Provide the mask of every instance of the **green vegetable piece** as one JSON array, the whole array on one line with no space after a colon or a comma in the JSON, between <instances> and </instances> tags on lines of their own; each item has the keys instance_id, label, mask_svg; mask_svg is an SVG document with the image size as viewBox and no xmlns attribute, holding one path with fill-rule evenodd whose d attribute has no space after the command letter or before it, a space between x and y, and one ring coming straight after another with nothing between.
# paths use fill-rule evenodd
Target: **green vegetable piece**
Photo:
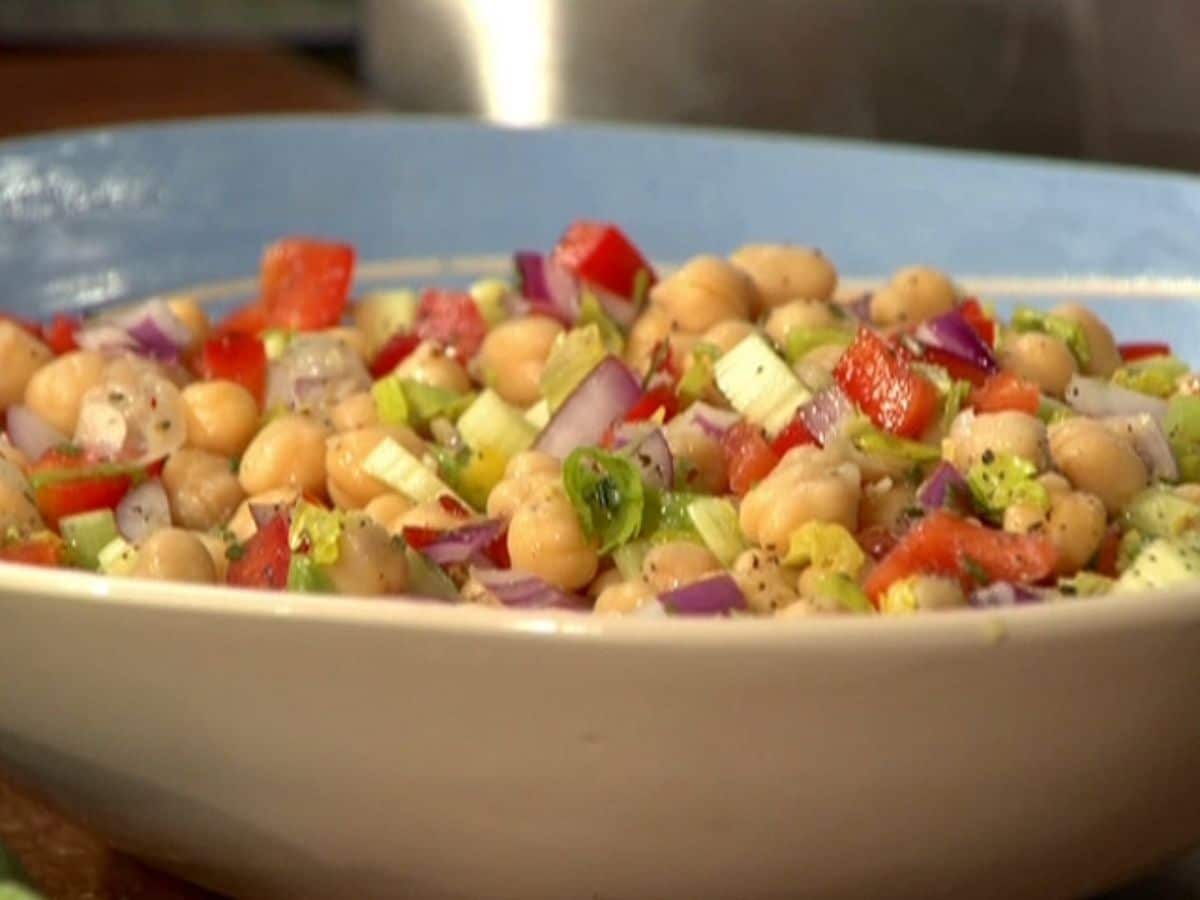
<instances>
[{"instance_id":1,"label":"green vegetable piece","mask_svg":"<svg viewBox=\"0 0 1200 900\"><path fill-rule=\"evenodd\" d=\"M688 506L688 515L693 526L705 545L726 568L730 567L747 546L739 525L738 513L733 503L724 498L703 496L692 500Z\"/></svg>"},{"instance_id":2,"label":"green vegetable piece","mask_svg":"<svg viewBox=\"0 0 1200 900\"><path fill-rule=\"evenodd\" d=\"M294 338L294 333L288 330L279 328L272 328L263 332L261 338L267 359L273 361L283 356L290 346Z\"/></svg>"},{"instance_id":3,"label":"green vegetable piece","mask_svg":"<svg viewBox=\"0 0 1200 900\"><path fill-rule=\"evenodd\" d=\"M811 399L811 392L759 334L750 334L715 363L715 375L718 386L733 407L752 423L763 428L769 437L774 437L792 421L798 409Z\"/></svg>"},{"instance_id":4,"label":"green vegetable piece","mask_svg":"<svg viewBox=\"0 0 1200 900\"><path fill-rule=\"evenodd\" d=\"M604 309L593 292L585 288L582 293L579 317L577 321L577 326L584 326L595 325L605 347L609 353L619 356L624 353L625 339L621 330Z\"/></svg>"},{"instance_id":5,"label":"green vegetable piece","mask_svg":"<svg viewBox=\"0 0 1200 900\"><path fill-rule=\"evenodd\" d=\"M9 882L20 882L25 880L26 876L24 871L16 859L7 852L4 847L0 844L0 887L7 886ZM30 893L28 896L33 897Z\"/></svg>"},{"instance_id":6,"label":"green vegetable piece","mask_svg":"<svg viewBox=\"0 0 1200 900\"><path fill-rule=\"evenodd\" d=\"M921 576L911 576L892 583L879 599L879 610L886 614L907 614L919 612L920 605L917 588Z\"/></svg>"},{"instance_id":7,"label":"green vegetable piece","mask_svg":"<svg viewBox=\"0 0 1200 900\"><path fill-rule=\"evenodd\" d=\"M1057 589L1060 594L1073 597L1086 597L1103 595L1112 591L1116 583L1113 579L1090 571L1081 571L1071 577L1058 579Z\"/></svg>"},{"instance_id":8,"label":"green vegetable piece","mask_svg":"<svg viewBox=\"0 0 1200 900\"><path fill-rule=\"evenodd\" d=\"M467 447L453 448L434 446L430 449L437 460L440 475L469 505L478 510L485 510L488 495L503 477L507 460L493 451L477 451Z\"/></svg>"},{"instance_id":9,"label":"green vegetable piece","mask_svg":"<svg viewBox=\"0 0 1200 900\"><path fill-rule=\"evenodd\" d=\"M545 428L551 418L551 414L548 402L544 398L525 411L524 418L539 431Z\"/></svg>"},{"instance_id":10,"label":"green vegetable piece","mask_svg":"<svg viewBox=\"0 0 1200 900\"><path fill-rule=\"evenodd\" d=\"M636 467L623 457L592 448L577 448L566 458L563 471L564 486L585 533L599 544L599 553L605 554L633 539L638 533L646 504L646 492Z\"/></svg>"},{"instance_id":11,"label":"green vegetable piece","mask_svg":"<svg viewBox=\"0 0 1200 900\"><path fill-rule=\"evenodd\" d=\"M647 489L643 517L638 536L648 538L653 542L661 542L671 540L701 540L697 532L690 514L690 506L700 495L685 491L661 491L654 489Z\"/></svg>"},{"instance_id":12,"label":"green vegetable piece","mask_svg":"<svg viewBox=\"0 0 1200 900\"><path fill-rule=\"evenodd\" d=\"M548 358L539 382L540 389L551 413L557 410L567 398L597 365L609 355L598 325L591 324L568 331L557 338Z\"/></svg>"},{"instance_id":13,"label":"green vegetable piece","mask_svg":"<svg viewBox=\"0 0 1200 900\"><path fill-rule=\"evenodd\" d=\"M478 451L492 451L507 460L530 447L537 437L538 429L526 419L521 411L507 403L493 390L485 389L462 414L457 423L458 431L467 445Z\"/></svg>"},{"instance_id":14,"label":"green vegetable piece","mask_svg":"<svg viewBox=\"0 0 1200 900\"><path fill-rule=\"evenodd\" d=\"M612 556L614 564L624 579L629 581L641 579L643 562L651 546L651 542L647 540L634 540L619 547L614 550Z\"/></svg>"},{"instance_id":15,"label":"green vegetable piece","mask_svg":"<svg viewBox=\"0 0 1200 900\"><path fill-rule=\"evenodd\" d=\"M1048 425L1057 423L1073 417L1077 415L1070 407L1060 401L1043 395L1040 401L1037 416Z\"/></svg>"},{"instance_id":16,"label":"green vegetable piece","mask_svg":"<svg viewBox=\"0 0 1200 900\"><path fill-rule=\"evenodd\" d=\"M896 457L918 464L937 462L941 457L941 450L937 447L899 437L878 429L866 419L860 419L849 427L848 432L855 447L861 451L868 454Z\"/></svg>"},{"instance_id":17,"label":"green vegetable piece","mask_svg":"<svg viewBox=\"0 0 1200 900\"><path fill-rule=\"evenodd\" d=\"M453 421L458 418L474 399L474 395L469 393L460 393L407 378L398 378L391 376L397 380L404 397L408 413L408 420L414 427L423 428L436 419L443 418Z\"/></svg>"},{"instance_id":18,"label":"green vegetable piece","mask_svg":"<svg viewBox=\"0 0 1200 900\"><path fill-rule=\"evenodd\" d=\"M340 541L343 530L343 520L340 513L322 508L307 502L300 502L293 515L289 535L289 545L296 555L303 554L319 565L330 565L337 562L340 552Z\"/></svg>"},{"instance_id":19,"label":"green vegetable piece","mask_svg":"<svg viewBox=\"0 0 1200 900\"><path fill-rule=\"evenodd\" d=\"M416 293L408 290L389 290L366 295L358 304L356 319L367 339L369 355L374 356L385 343L396 333L409 330L415 323L420 301Z\"/></svg>"},{"instance_id":20,"label":"green vegetable piece","mask_svg":"<svg viewBox=\"0 0 1200 900\"><path fill-rule=\"evenodd\" d=\"M852 578L857 576L865 565L867 560L866 556L852 534L841 524L829 522L810 521L801 526L792 533L789 540L789 549L783 560L784 565L802 567L811 565L819 569L843 574Z\"/></svg>"},{"instance_id":21,"label":"green vegetable piece","mask_svg":"<svg viewBox=\"0 0 1200 900\"><path fill-rule=\"evenodd\" d=\"M940 426L943 431L948 431L954 418L958 415L974 387L969 381L954 379L944 367L925 363L914 363L913 368L928 379L938 391L941 409Z\"/></svg>"},{"instance_id":22,"label":"green vegetable piece","mask_svg":"<svg viewBox=\"0 0 1200 900\"><path fill-rule=\"evenodd\" d=\"M816 578L814 588L818 596L835 601L840 607L849 612L871 614L876 611L867 596L855 579L839 571L823 571Z\"/></svg>"},{"instance_id":23,"label":"green vegetable piece","mask_svg":"<svg viewBox=\"0 0 1200 900\"><path fill-rule=\"evenodd\" d=\"M1171 396L1176 390L1181 379L1189 373L1188 368L1183 362L1172 356L1158 356L1130 363L1114 372L1111 380L1115 384L1145 394L1165 399Z\"/></svg>"},{"instance_id":24,"label":"green vegetable piece","mask_svg":"<svg viewBox=\"0 0 1200 900\"><path fill-rule=\"evenodd\" d=\"M1200 577L1200 549L1180 542L1164 538L1157 538L1144 544L1130 565L1120 576L1114 588L1119 591L1159 588L1192 581Z\"/></svg>"},{"instance_id":25,"label":"green vegetable piece","mask_svg":"<svg viewBox=\"0 0 1200 900\"><path fill-rule=\"evenodd\" d=\"M1200 481L1200 396L1186 395L1178 395L1170 398L1164 422L1164 428L1179 467L1182 481Z\"/></svg>"},{"instance_id":26,"label":"green vegetable piece","mask_svg":"<svg viewBox=\"0 0 1200 900\"><path fill-rule=\"evenodd\" d=\"M30 477L30 485L35 490L48 486L74 481L109 477L119 475L129 475L136 485L145 480L145 469L138 465L105 462L79 467L66 467L58 469L35 470Z\"/></svg>"},{"instance_id":27,"label":"green vegetable piece","mask_svg":"<svg viewBox=\"0 0 1200 900\"><path fill-rule=\"evenodd\" d=\"M509 283L501 279L489 278L474 282L469 288L469 292L480 313L490 328L505 320L508 316L504 301L512 289Z\"/></svg>"},{"instance_id":28,"label":"green vegetable piece","mask_svg":"<svg viewBox=\"0 0 1200 900\"><path fill-rule=\"evenodd\" d=\"M128 575L132 573L138 558L138 551L123 538L118 536L105 545L98 554L98 561L99 569L102 573L112 575Z\"/></svg>"},{"instance_id":29,"label":"green vegetable piece","mask_svg":"<svg viewBox=\"0 0 1200 900\"><path fill-rule=\"evenodd\" d=\"M1194 529L1200 524L1200 506L1177 495L1168 488L1156 486L1142 491L1130 501L1123 514L1126 525L1150 537L1174 538Z\"/></svg>"},{"instance_id":30,"label":"green vegetable piece","mask_svg":"<svg viewBox=\"0 0 1200 900\"><path fill-rule=\"evenodd\" d=\"M1037 479L1037 467L1024 458L1008 454L992 455L989 460L985 453L985 460L972 466L967 474L967 482L976 503L997 521L1002 519L1005 508L1016 503L1032 504L1043 510L1050 509L1050 498L1047 490Z\"/></svg>"},{"instance_id":31,"label":"green vegetable piece","mask_svg":"<svg viewBox=\"0 0 1200 900\"><path fill-rule=\"evenodd\" d=\"M1148 540L1140 531L1130 529L1123 534L1118 545L1116 568L1119 573L1127 570Z\"/></svg>"},{"instance_id":32,"label":"green vegetable piece","mask_svg":"<svg viewBox=\"0 0 1200 900\"><path fill-rule=\"evenodd\" d=\"M1086 367L1090 363L1091 357L1090 348L1085 334L1080 324L1069 319L1028 308L1019 308L1013 316L1012 325L1017 332L1040 332L1057 338L1065 343L1077 361L1081 369Z\"/></svg>"},{"instance_id":33,"label":"green vegetable piece","mask_svg":"<svg viewBox=\"0 0 1200 900\"><path fill-rule=\"evenodd\" d=\"M424 554L411 548L405 548L409 569L409 577L406 593L417 596L427 597L450 602L459 602L461 598L460 592L453 581L442 568L431 560Z\"/></svg>"},{"instance_id":34,"label":"green vegetable piece","mask_svg":"<svg viewBox=\"0 0 1200 900\"><path fill-rule=\"evenodd\" d=\"M14 881L0 883L0 900L46 900L43 896L25 885Z\"/></svg>"},{"instance_id":35,"label":"green vegetable piece","mask_svg":"<svg viewBox=\"0 0 1200 900\"><path fill-rule=\"evenodd\" d=\"M363 463L363 469L370 475L380 480L418 504L437 499L442 493L458 497L453 490L438 478L431 468L390 437L379 443Z\"/></svg>"},{"instance_id":36,"label":"green vegetable piece","mask_svg":"<svg viewBox=\"0 0 1200 900\"><path fill-rule=\"evenodd\" d=\"M853 343L856 333L853 328L834 326L798 326L789 330L786 336L785 351L787 359L790 363L794 363L816 348L831 345L846 347Z\"/></svg>"},{"instance_id":37,"label":"green vegetable piece","mask_svg":"<svg viewBox=\"0 0 1200 900\"><path fill-rule=\"evenodd\" d=\"M105 547L120 536L112 510L104 509L66 517L60 521L60 532L66 544L70 560L76 566L94 571L100 568L99 554Z\"/></svg>"},{"instance_id":38,"label":"green vegetable piece","mask_svg":"<svg viewBox=\"0 0 1200 900\"><path fill-rule=\"evenodd\" d=\"M322 565L306 555L299 553L294 553L291 558L288 573L287 587L289 591L301 593L335 593L333 584Z\"/></svg>"},{"instance_id":39,"label":"green vegetable piece","mask_svg":"<svg viewBox=\"0 0 1200 900\"><path fill-rule=\"evenodd\" d=\"M399 379L389 376L376 381L372 386L371 392L375 405L377 417L382 424L389 425L407 425L409 420L409 409L404 390Z\"/></svg>"},{"instance_id":40,"label":"green vegetable piece","mask_svg":"<svg viewBox=\"0 0 1200 900\"><path fill-rule=\"evenodd\" d=\"M700 342L693 347L691 354L691 361L679 383L678 394L687 403L692 403L702 398L715 384L715 365L721 354L720 348L710 343Z\"/></svg>"}]
</instances>

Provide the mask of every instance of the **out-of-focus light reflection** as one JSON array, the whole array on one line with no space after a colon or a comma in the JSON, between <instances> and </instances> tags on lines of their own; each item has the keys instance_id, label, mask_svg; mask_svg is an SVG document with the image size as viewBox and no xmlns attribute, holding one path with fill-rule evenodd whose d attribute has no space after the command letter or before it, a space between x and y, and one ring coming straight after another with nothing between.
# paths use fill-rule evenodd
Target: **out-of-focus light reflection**
<instances>
[{"instance_id":1,"label":"out-of-focus light reflection","mask_svg":"<svg viewBox=\"0 0 1200 900\"><path fill-rule=\"evenodd\" d=\"M547 122L554 113L553 87L555 82L553 37L555 30L556 0L470 0L469 19L481 82L480 86L486 114L491 120L514 125L532 125Z\"/></svg>"}]
</instances>

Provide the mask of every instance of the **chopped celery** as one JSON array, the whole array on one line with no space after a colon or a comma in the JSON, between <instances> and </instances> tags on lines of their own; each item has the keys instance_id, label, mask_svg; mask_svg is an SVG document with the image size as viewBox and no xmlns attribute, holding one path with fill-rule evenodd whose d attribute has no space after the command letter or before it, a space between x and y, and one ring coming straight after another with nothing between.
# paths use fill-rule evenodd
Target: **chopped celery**
<instances>
[{"instance_id":1,"label":"chopped celery","mask_svg":"<svg viewBox=\"0 0 1200 900\"><path fill-rule=\"evenodd\" d=\"M415 292L404 290L394 290L369 294L358 303L355 313L356 324L366 337L368 357L373 357L386 342L396 333L411 328L415 322L420 300Z\"/></svg>"},{"instance_id":2,"label":"chopped celery","mask_svg":"<svg viewBox=\"0 0 1200 900\"><path fill-rule=\"evenodd\" d=\"M847 429L853 444L861 452L873 455L889 456L919 464L937 462L942 456L939 448L916 441L909 440L880 430L872 425L868 420L863 419L856 422Z\"/></svg>"},{"instance_id":3,"label":"chopped celery","mask_svg":"<svg viewBox=\"0 0 1200 900\"><path fill-rule=\"evenodd\" d=\"M684 491L661 491L647 488L645 506L642 521L638 534L655 542L680 539L700 539L689 512L691 504L700 495Z\"/></svg>"},{"instance_id":4,"label":"chopped celery","mask_svg":"<svg viewBox=\"0 0 1200 900\"><path fill-rule=\"evenodd\" d=\"M679 383L678 395L687 402L694 402L704 396L714 384L715 376L715 365L721 354L720 348L710 343L698 342L691 351L691 361Z\"/></svg>"},{"instance_id":5,"label":"chopped celery","mask_svg":"<svg viewBox=\"0 0 1200 900\"><path fill-rule=\"evenodd\" d=\"M762 426L770 437L774 437L793 420L797 410L811 399L811 393L785 363L759 334L751 334L720 358L715 365L715 373L718 386L733 407L755 425Z\"/></svg>"},{"instance_id":6,"label":"chopped celery","mask_svg":"<svg viewBox=\"0 0 1200 900\"><path fill-rule=\"evenodd\" d=\"M505 305L505 299L512 290L509 283L501 279L489 278L474 282L469 288L469 292L477 307L489 327L494 327L505 319L508 315Z\"/></svg>"},{"instance_id":7,"label":"chopped celery","mask_svg":"<svg viewBox=\"0 0 1200 900\"><path fill-rule=\"evenodd\" d=\"M342 516L336 511L328 510L303 500L297 507L293 515L289 535L289 546L294 551L308 555L318 565L329 565L337 562L340 552L340 541L343 530Z\"/></svg>"},{"instance_id":8,"label":"chopped celery","mask_svg":"<svg viewBox=\"0 0 1200 900\"><path fill-rule=\"evenodd\" d=\"M421 428L438 418L454 420L470 405L474 396L431 385L409 378L397 378L407 405L409 422L415 427Z\"/></svg>"},{"instance_id":9,"label":"chopped celery","mask_svg":"<svg viewBox=\"0 0 1200 900\"><path fill-rule=\"evenodd\" d=\"M970 382L953 378L943 366L914 362L913 369L923 375L934 385L938 392L941 406L940 425L943 431L948 431L953 420L961 410L971 392L973 386Z\"/></svg>"},{"instance_id":10,"label":"chopped celery","mask_svg":"<svg viewBox=\"0 0 1200 900\"><path fill-rule=\"evenodd\" d=\"M1180 469L1181 481L1200 481L1200 396L1186 395L1176 395L1169 400L1164 426L1170 445Z\"/></svg>"},{"instance_id":11,"label":"chopped celery","mask_svg":"<svg viewBox=\"0 0 1200 900\"><path fill-rule=\"evenodd\" d=\"M729 567L747 546L740 529L738 514L732 502L724 498L703 496L692 500L688 506L688 516L706 546L724 567Z\"/></svg>"},{"instance_id":12,"label":"chopped celery","mask_svg":"<svg viewBox=\"0 0 1200 900\"><path fill-rule=\"evenodd\" d=\"M608 352L619 356L624 352L625 340L621 330L606 312L594 294L585 288L582 294L579 319L577 324L580 326L595 325Z\"/></svg>"},{"instance_id":13,"label":"chopped celery","mask_svg":"<svg viewBox=\"0 0 1200 900\"><path fill-rule=\"evenodd\" d=\"M591 324L570 331L558 337L547 359L539 384L543 396L547 402L549 411L554 412L586 377L609 354L597 325Z\"/></svg>"},{"instance_id":14,"label":"chopped celery","mask_svg":"<svg viewBox=\"0 0 1200 900\"><path fill-rule=\"evenodd\" d=\"M303 554L294 553L291 558L288 572L287 587L289 591L305 593L335 593L333 584L321 563Z\"/></svg>"},{"instance_id":15,"label":"chopped celery","mask_svg":"<svg viewBox=\"0 0 1200 900\"><path fill-rule=\"evenodd\" d=\"M524 412L524 418L539 431L547 426L551 416L548 402L543 398Z\"/></svg>"},{"instance_id":16,"label":"chopped celery","mask_svg":"<svg viewBox=\"0 0 1200 900\"><path fill-rule=\"evenodd\" d=\"M267 359L273 361L283 356L291 344L295 334L287 329L273 328L263 332L261 338Z\"/></svg>"},{"instance_id":17,"label":"chopped celery","mask_svg":"<svg viewBox=\"0 0 1200 900\"><path fill-rule=\"evenodd\" d=\"M1082 369L1091 362L1091 354L1086 335L1079 323L1069 319L1028 308L1020 308L1013 314L1012 327L1018 332L1041 332L1057 338L1064 342Z\"/></svg>"},{"instance_id":18,"label":"chopped celery","mask_svg":"<svg viewBox=\"0 0 1200 900\"><path fill-rule=\"evenodd\" d=\"M815 580L814 589L819 597L831 600L844 610L853 613L874 613L875 610L867 596L855 579L839 571L822 571Z\"/></svg>"},{"instance_id":19,"label":"chopped celery","mask_svg":"<svg viewBox=\"0 0 1200 900\"><path fill-rule=\"evenodd\" d=\"M1141 532L1134 529L1125 532L1119 541L1116 565L1117 572L1124 572L1132 563L1148 540Z\"/></svg>"},{"instance_id":20,"label":"chopped celery","mask_svg":"<svg viewBox=\"0 0 1200 900\"><path fill-rule=\"evenodd\" d=\"M597 542L600 554L605 554L634 538L640 527L646 502L646 492L637 468L624 457L593 448L578 448L569 454L563 466L563 482L568 496L586 534Z\"/></svg>"},{"instance_id":21,"label":"chopped celery","mask_svg":"<svg viewBox=\"0 0 1200 900\"><path fill-rule=\"evenodd\" d=\"M1174 393L1180 380L1189 373L1188 367L1178 359L1170 356L1159 356L1133 362L1115 371L1111 379L1114 384L1145 394L1162 398L1168 398Z\"/></svg>"},{"instance_id":22,"label":"chopped celery","mask_svg":"<svg viewBox=\"0 0 1200 900\"><path fill-rule=\"evenodd\" d=\"M452 489L443 482L419 459L389 436L380 442L364 461L363 468L366 473L380 480L417 503L431 501L444 494L458 497Z\"/></svg>"},{"instance_id":23,"label":"chopped celery","mask_svg":"<svg viewBox=\"0 0 1200 900\"><path fill-rule=\"evenodd\" d=\"M1075 411L1065 404L1053 398L1042 396L1040 400L1037 416L1048 425L1057 423L1076 416Z\"/></svg>"},{"instance_id":24,"label":"chopped celery","mask_svg":"<svg viewBox=\"0 0 1200 900\"><path fill-rule=\"evenodd\" d=\"M99 553L119 536L114 514L108 508L65 517L59 521L60 533L66 544L69 557L73 564L86 569L97 570L100 566Z\"/></svg>"},{"instance_id":25,"label":"chopped celery","mask_svg":"<svg viewBox=\"0 0 1200 900\"><path fill-rule=\"evenodd\" d=\"M408 584L405 592L411 595L425 597L452 602L460 602L461 596L455 584L443 569L422 553L411 548L406 548L406 554L409 570Z\"/></svg>"},{"instance_id":26,"label":"chopped celery","mask_svg":"<svg viewBox=\"0 0 1200 900\"><path fill-rule=\"evenodd\" d=\"M613 562L623 578L628 581L641 580L643 562L652 545L646 540L635 540L618 547L612 554Z\"/></svg>"},{"instance_id":27,"label":"chopped celery","mask_svg":"<svg viewBox=\"0 0 1200 900\"><path fill-rule=\"evenodd\" d=\"M789 362L796 362L816 348L831 345L847 347L855 340L855 329L851 327L826 326L798 326L789 330L786 336L786 355Z\"/></svg>"},{"instance_id":28,"label":"chopped celery","mask_svg":"<svg viewBox=\"0 0 1200 900\"><path fill-rule=\"evenodd\" d=\"M1143 545L1130 565L1121 575L1116 584L1116 590L1130 590L1165 587L1179 583L1192 581L1200 577L1200 549L1169 539L1157 538Z\"/></svg>"},{"instance_id":29,"label":"chopped celery","mask_svg":"<svg viewBox=\"0 0 1200 900\"><path fill-rule=\"evenodd\" d=\"M1200 521L1200 506L1177 495L1168 488L1157 486L1146 489L1135 496L1124 511L1123 516L1126 523L1131 527L1150 537L1174 538L1196 528Z\"/></svg>"},{"instance_id":30,"label":"chopped celery","mask_svg":"<svg viewBox=\"0 0 1200 900\"><path fill-rule=\"evenodd\" d=\"M852 534L841 524L830 522L810 521L796 529L790 536L788 552L783 560L785 565L802 567L811 565L817 569L840 573L850 577L857 577L867 561L866 556Z\"/></svg>"},{"instance_id":31,"label":"chopped celery","mask_svg":"<svg viewBox=\"0 0 1200 900\"><path fill-rule=\"evenodd\" d=\"M126 575L131 574L137 562L138 554L136 548L131 545L122 537L116 537L103 547L98 554L99 570L105 574L114 575Z\"/></svg>"},{"instance_id":32,"label":"chopped celery","mask_svg":"<svg viewBox=\"0 0 1200 900\"><path fill-rule=\"evenodd\" d=\"M433 448L443 479L465 500L475 509L482 510L486 508L487 498L493 488L502 480L508 459L491 450L477 451L465 445L457 449L442 447Z\"/></svg>"},{"instance_id":33,"label":"chopped celery","mask_svg":"<svg viewBox=\"0 0 1200 900\"><path fill-rule=\"evenodd\" d=\"M372 385L371 392L375 405L377 417L382 424L389 425L407 424L409 420L409 410L405 392L399 380L391 375L377 381Z\"/></svg>"},{"instance_id":34,"label":"chopped celery","mask_svg":"<svg viewBox=\"0 0 1200 900\"><path fill-rule=\"evenodd\" d=\"M1097 596L1111 592L1115 585L1115 581L1105 576L1087 571L1080 571L1073 576L1060 578L1057 583L1056 588L1059 593L1068 596L1076 596L1080 597Z\"/></svg>"},{"instance_id":35,"label":"chopped celery","mask_svg":"<svg viewBox=\"0 0 1200 900\"><path fill-rule=\"evenodd\" d=\"M977 504L996 520L1002 519L1005 509L1009 506L1018 503L1033 505L1043 510L1048 510L1050 506L1049 494L1044 485L1037 480L1037 466L1022 457L1006 454L994 454L989 458L985 453L985 460L972 466L967 473L967 481L973 497Z\"/></svg>"},{"instance_id":36,"label":"chopped celery","mask_svg":"<svg viewBox=\"0 0 1200 900\"><path fill-rule=\"evenodd\" d=\"M532 446L538 431L519 410L507 403L493 390L485 389L462 414L457 423L458 431L467 445L480 452L491 451L507 460Z\"/></svg>"}]
</instances>

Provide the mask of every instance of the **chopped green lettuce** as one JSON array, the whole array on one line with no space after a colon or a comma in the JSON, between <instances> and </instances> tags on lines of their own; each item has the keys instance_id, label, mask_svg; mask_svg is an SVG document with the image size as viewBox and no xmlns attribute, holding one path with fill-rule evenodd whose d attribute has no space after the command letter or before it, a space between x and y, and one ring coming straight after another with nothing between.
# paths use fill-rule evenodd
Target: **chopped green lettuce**
<instances>
[{"instance_id":1,"label":"chopped green lettuce","mask_svg":"<svg viewBox=\"0 0 1200 900\"><path fill-rule=\"evenodd\" d=\"M609 353L599 328L595 323L573 329L558 337L548 357L539 382L540 389L551 413L557 410L576 388Z\"/></svg>"},{"instance_id":2,"label":"chopped green lettuce","mask_svg":"<svg viewBox=\"0 0 1200 900\"><path fill-rule=\"evenodd\" d=\"M1188 395L1176 395L1169 400L1164 423L1164 428L1180 470L1181 480L1187 482L1200 481L1200 396Z\"/></svg>"},{"instance_id":3,"label":"chopped green lettuce","mask_svg":"<svg viewBox=\"0 0 1200 900\"><path fill-rule=\"evenodd\" d=\"M399 379L393 376L388 376L377 381L372 385L371 394L375 404L376 414L381 423L387 425L407 425L409 420L409 408L403 387Z\"/></svg>"},{"instance_id":4,"label":"chopped green lettuce","mask_svg":"<svg viewBox=\"0 0 1200 900\"><path fill-rule=\"evenodd\" d=\"M720 348L710 343L698 342L691 351L691 361L679 383L678 394L687 403L695 402L703 397L715 383L715 365L721 354Z\"/></svg>"},{"instance_id":5,"label":"chopped green lettuce","mask_svg":"<svg viewBox=\"0 0 1200 900\"><path fill-rule=\"evenodd\" d=\"M702 496L691 501L688 506L688 514L693 526L706 546L724 567L729 567L747 546L740 528L737 510L731 501L725 498Z\"/></svg>"},{"instance_id":6,"label":"chopped green lettuce","mask_svg":"<svg viewBox=\"0 0 1200 900\"><path fill-rule=\"evenodd\" d=\"M1042 510L1049 510L1050 498L1047 489L1037 479L1037 466L1022 457L1006 454L985 454L985 459L969 468L966 479L976 504L995 520L1001 519L1007 507L1016 503L1031 504Z\"/></svg>"},{"instance_id":7,"label":"chopped green lettuce","mask_svg":"<svg viewBox=\"0 0 1200 900\"><path fill-rule=\"evenodd\" d=\"M867 596L855 579L839 571L822 571L815 580L814 589L819 597L832 600L846 612L872 614L875 610Z\"/></svg>"},{"instance_id":8,"label":"chopped green lettuce","mask_svg":"<svg viewBox=\"0 0 1200 900\"><path fill-rule=\"evenodd\" d=\"M842 525L831 522L809 521L793 531L789 540L789 548L783 560L785 565L801 567L810 566L827 571L840 573L850 577L857 577L866 563L866 556L852 534Z\"/></svg>"},{"instance_id":9,"label":"chopped green lettuce","mask_svg":"<svg viewBox=\"0 0 1200 900\"><path fill-rule=\"evenodd\" d=\"M1129 363L1116 371L1111 379L1114 384L1145 394L1166 399L1174 393L1181 379L1189 373L1188 368L1183 362L1172 356L1157 356Z\"/></svg>"},{"instance_id":10,"label":"chopped green lettuce","mask_svg":"<svg viewBox=\"0 0 1200 900\"><path fill-rule=\"evenodd\" d=\"M1012 327L1018 332L1039 332L1055 337L1064 342L1082 369L1091 362L1091 352L1086 336L1080 324L1067 318L1028 308L1020 308L1013 314Z\"/></svg>"},{"instance_id":11,"label":"chopped green lettuce","mask_svg":"<svg viewBox=\"0 0 1200 900\"><path fill-rule=\"evenodd\" d=\"M639 531L646 503L646 492L637 468L626 458L594 448L586 447L573 450L565 461L563 471L564 486L585 533L598 544L600 554L607 553L633 539Z\"/></svg>"},{"instance_id":12,"label":"chopped green lettuce","mask_svg":"<svg viewBox=\"0 0 1200 900\"><path fill-rule=\"evenodd\" d=\"M328 510L314 504L302 501L293 513L289 535L289 545L295 555L305 555L318 565L329 565L337 562L340 552L340 541L343 530L343 522L341 514L333 510Z\"/></svg>"},{"instance_id":13,"label":"chopped green lettuce","mask_svg":"<svg viewBox=\"0 0 1200 900\"><path fill-rule=\"evenodd\" d=\"M625 339L621 330L606 312L593 292L585 288L582 293L579 318L577 322L579 326L595 325L606 348L609 353L620 356L624 351Z\"/></svg>"},{"instance_id":14,"label":"chopped green lettuce","mask_svg":"<svg viewBox=\"0 0 1200 900\"><path fill-rule=\"evenodd\" d=\"M617 548L613 552L612 556L614 564L624 579L628 581L639 580L642 576L642 567L644 559L651 547L651 542L647 540L633 540Z\"/></svg>"},{"instance_id":15,"label":"chopped green lettuce","mask_svg":"<svg viewBox=\"0 0 1200 900\"><path fill-rule=\"evenodd\" d=\"M289 591L301 593L335 593L333 584L322 565L310 557L301 553L294 553L291 558L288 571L287 586Z\"/></svg>"},{"instance_id":16,"label":"chopped green lettuce","mask_svg":"<svg viewBox=\"0 0 1200 900\"><path fill-rule=\"evenodd\" d=\"M685 491L663 491L647 488L643 517L639 531L639 536L648 538L654 542L673 540L700 540L690 513L691 504L701 495Z\"/></svg>"}]
</instances>

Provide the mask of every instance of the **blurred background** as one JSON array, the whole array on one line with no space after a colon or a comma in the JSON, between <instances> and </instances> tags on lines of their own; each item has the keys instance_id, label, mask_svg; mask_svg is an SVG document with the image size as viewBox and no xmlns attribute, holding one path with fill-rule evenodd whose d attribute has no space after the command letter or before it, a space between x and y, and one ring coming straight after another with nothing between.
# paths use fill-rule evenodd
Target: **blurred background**
<instances>
[{"instance_id":1,"label":"blurred background","mask_svg":"<svg viewBox=\"0 0 1200 900\"><path fill-rule=\"evenodd\" d=\"M1200 169L1200 55L1200 4L1179 0L713 0L51 0L1 0L0 5L0 134L136 119L273 111L323 111L374 108L466 114L512 124L599 118L748 127L1190 169Z\"/></svg>"}]
</instances>

